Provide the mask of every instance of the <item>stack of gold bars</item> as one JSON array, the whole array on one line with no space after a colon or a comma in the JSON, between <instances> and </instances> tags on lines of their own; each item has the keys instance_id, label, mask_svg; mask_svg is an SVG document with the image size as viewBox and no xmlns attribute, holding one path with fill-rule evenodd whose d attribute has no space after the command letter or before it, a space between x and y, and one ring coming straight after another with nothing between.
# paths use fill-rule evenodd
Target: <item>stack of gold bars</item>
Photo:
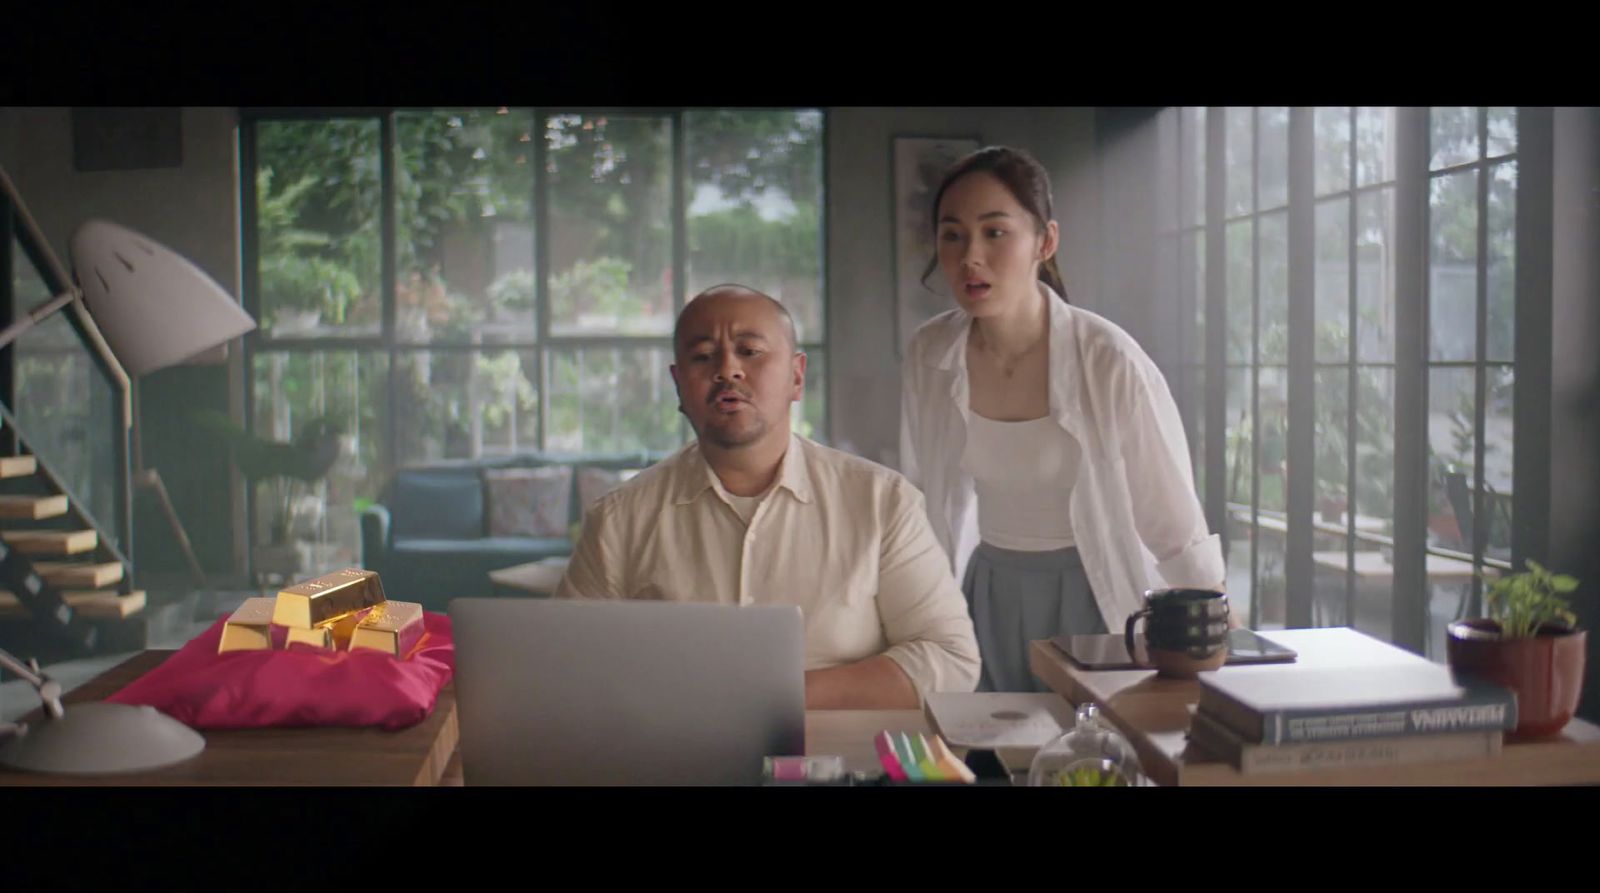
<instances>
[{"instance_id":1,"label":"stack of gold bars","mask_svg":"<svg viewBox=\"0 0 1600 893\"><path fill-rule=\"evenodd\" d=\"M287 587L274 598L248 598L226 621L217 652L273 649L274 645L273 626L284 627L283 648L295 642L335 651L371 648L403 659L424 635L423 609L419 603L387 601L377 572L356 568L347 568Z\"/></svg>"}]
</instances>

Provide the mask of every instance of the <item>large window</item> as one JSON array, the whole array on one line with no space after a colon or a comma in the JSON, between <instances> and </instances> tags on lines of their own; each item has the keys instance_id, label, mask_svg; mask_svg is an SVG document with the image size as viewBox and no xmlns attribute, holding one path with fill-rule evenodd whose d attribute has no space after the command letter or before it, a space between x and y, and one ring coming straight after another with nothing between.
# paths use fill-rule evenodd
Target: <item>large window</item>
<instances>
[{"instance_id":1,"label":"large window","mask_svg":"<svg viewBox=\"0 0 1600 893\"><path fill-rule=\"evenodd\" d=\"M1178 396L1192 442L1197 481L1215 527L1225 533L1229 595L1254 626L1349 625L1442 659L1445 624L1480 608L1483 579L1511 566L1517 127L1514 108L1436 108L1405 115L1395 108L1183 108L1167 110L1161 123L1163 151L1162 256L1184 311L1176 315ZM1396 551L1417 553L1422 595L1412 595L1396 571ZM1304 571L1290 572L1290 530L1307 533ZM1426 510L1409 529L1396 508L1413 496ZM1307 477L1309 485L1296 518L1290 483ZM1303 374L1305 400L1292 403L1290 381ZM1401 377L1416 374L1415 397L1402 397ZM1409 250L1417 275L1408 281L1402 253ZM1414 602L1420 623L1406 621ZM1310 437L1290 438L1298 425Z\"/></svg>"},{"instance_id":2,"label":"large window","mask_svg":"<svg viewBox=\"0 0 1600 893\"><path fill-rule=\"evenodd\" d=\"M671 375L671 327L682 302L707 286L733 280L766 291L790 309L809 360L806 397L795 409L795 430L826 441L826 356L821 232L823 115L811 110L594 112L490 108L326 114L247 113L242 131L252 182L246 196L247 304L262 326L249 340L254 432L281 442L317 435L336 437L341 453L328 475L311 486L276 482L257 490L257 531L288 527L294 539L320 544L319 566L357 559L357 515L399 464L537 452L662 454L693 436L678 411Z\"/></svg>"},{"instance_id":3,"label":"large window","mask_svg":"<svg viewBox=\"0 0 1600 893\"><path fill-rule=\"evenodd\" d=\"M1513 405L1515 322L1514 260L1517 192L1517 133L1515 108L1433 108L1431 112L1428 173L1427 441L1429 461L1429 562L1459 570L1453 585L1433 588L1430 646L1442 654L1445 616L1454 590L1456 609L1476 613L1481 604L1482 578L1459 579L1473 568L1507 568L1511 552Z\"/></svg>"},{"instance_id":4,"label":"large window","mask_svg":"<svg viewBox=\"0 0 1600 893\"><path fill-rule=\"evenodd\" d=\"M1382 638L1392 638L1391 610L1394 578L1383 573L1385 547L1392 548L1394 509L1394 301L1395 117L1391 108L1315 108L1313 115L1314 272L1312 321L1314 325L1313 492L1316 538L1312 560L1315 590L1314 619L1321 625L1348 625Z\"/></svg>"},{"instance_id":5,"label":"large window","mask_svg":"<svg viewBox=\"0 0 1600 893\"><path fill-rule=\"evenodd\" d=\"M1255 626L1285 623L1284 545L1280 537L1240 536L1237 532L1267 528L1262 519L1281 520L1286 513L1287 331L1288 108L1224 109L1223 113L1225 190L1222 229L1225 288L1224 420L1225 440L1223 485L1228 514L1228 589Z\"/></svg>"}]
</instances>

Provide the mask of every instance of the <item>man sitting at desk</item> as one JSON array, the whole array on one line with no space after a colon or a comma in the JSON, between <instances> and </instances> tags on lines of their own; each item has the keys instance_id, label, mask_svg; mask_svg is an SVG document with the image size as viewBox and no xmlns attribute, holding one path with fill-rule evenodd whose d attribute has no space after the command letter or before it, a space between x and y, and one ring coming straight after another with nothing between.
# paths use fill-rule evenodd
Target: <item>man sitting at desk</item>
<instances>
[{"instance_id":1,"label":"man sitting at desk","mask_svg":"<svg viewBox=\"0 0 1600 893\"><path fill-rule=\"evenodd\" d=\"M929 691L973 691L979 675L979 654L966 604L926 519L922 496L901 474L791 433L790 404L802 398L807 357L799 351L792 318L778 301L741 285L712 287L689 302L675 324L673 374L681 407L699 439L606 495L589 512L556 597L628 598L800 605L805 617L806 708L917 708Z\"/></svg>"}]
</instances>

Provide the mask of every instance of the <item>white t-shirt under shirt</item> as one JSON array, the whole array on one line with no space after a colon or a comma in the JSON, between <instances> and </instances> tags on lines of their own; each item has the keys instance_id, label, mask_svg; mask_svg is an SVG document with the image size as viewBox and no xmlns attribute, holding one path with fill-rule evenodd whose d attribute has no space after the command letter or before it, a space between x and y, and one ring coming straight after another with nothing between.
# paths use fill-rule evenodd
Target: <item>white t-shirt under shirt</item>
<instances>
[{"instance_id":1,"label":"white t-shirt under shirt","mask_svg":"<svg viewBox=\"0 0 1600 893\"><path fill-rule=\"evenodd\" d=\"M750 523L761 502L770 490L754 496L741 496L724 491L721 493L748 528Z\"/></svg>"},{"instance_id":2,"label":"white t-shirt under shirt","mask_svg":"<svg viewBox=\"0 0 1600 893\"><path fill-rule=\"evenodd\" d=\"M1047 551L1068 548L1076 545L1069 513L1070 497L1082 457L1077 441L1049 416L1025 421L996 421L972 412L960 468L973 478L977 500L978 533L982 541L1001 548L1022 551Z\"/></svg>"}]
</instances>

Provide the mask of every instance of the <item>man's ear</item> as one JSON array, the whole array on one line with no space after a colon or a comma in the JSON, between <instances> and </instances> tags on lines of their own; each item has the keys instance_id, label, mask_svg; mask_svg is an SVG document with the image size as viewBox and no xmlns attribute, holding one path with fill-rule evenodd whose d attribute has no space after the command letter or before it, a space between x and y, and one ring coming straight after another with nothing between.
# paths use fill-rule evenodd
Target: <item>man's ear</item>
<instances>
[{"instance_id":1,"label":"man's ear","mask_svg":"<svg viewBox=\"0 0 1600 893\"><path fill-rule=\"evenodd\" d=\"M799 401L803 399L805 376L808 359L805 353L797 350L794 355L792 372L793 376L791 401Z\"/></svg>"}]
</instances>

